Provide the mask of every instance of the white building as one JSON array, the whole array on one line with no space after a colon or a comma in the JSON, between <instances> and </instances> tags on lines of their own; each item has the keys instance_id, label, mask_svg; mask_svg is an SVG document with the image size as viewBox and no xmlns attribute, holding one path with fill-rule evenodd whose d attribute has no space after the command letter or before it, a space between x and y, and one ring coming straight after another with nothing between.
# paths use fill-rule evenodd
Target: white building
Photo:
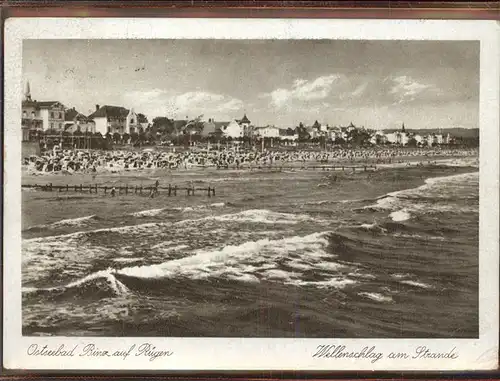
<instances>
[{"instance_id":1,"label":"white building","mask_svg":"<svg viewBox=\"0 0 500 381\"><path fill-rule=\"evenodd\" d=\"M64 130L68 132L73 133L77 131L84 132L88 132L95 133L95 123L87 118L86 116L80 113L79 113L74 107L66 110L65 115Z\"/></svg>"},{"instance_id":2,"label":"white building","mask_svg":"<svg viewBox=\"0 0 500 381\"><path fill-rule=\"evenodd\" d=\"M244 129L235 119L225 126L220 130L223 132L224 136L229 137L235 139L235 138L239 138L244 136Z\"/></svg>"},{"instance_id":3,"label":"white building","mask_svg":"<svg viewBox=\"0 0 500 381\"><path fill-rule=\"evenodd\" d=\"M377 130L371 137L370 139L370 143L373 144L382 144L388 141L388 139L385 133L382 131Z\"/></svg>"},{"instance_id":4,"label":"white building","mask_svg":"<svg viewBox=\"0 0 500 381\"><path fill-rule=\"evenodd\" d=\"M141 127L136 114L133 109L129 110L123 107L105 105L101 107L96 104L96 111L87 118L95 123L95 131L104 135L108 133L112 134L117 133L121 135L126 133L130 134L139 132L139 127Z\"/></svg>"},{"instance_id":5,"label":"white building","mask_svg":"<svg viewBox=\"0 0 500 381\"><path fill-rule=\"evenodd\" d=\"M220 131L221 130L224 136L234 138L232 139L239 138L250 135L252 130L250 121L245 114L242 119L235 119L230 122L226 125L221 127Z\"/></svg>"},{"instance_id":6,"label":"white building","mask_svg":"<svg viewBox=\"0 0 500 381\"><path fill-rule=\"evenodd\" d=\"M426 139L422 136L418 134L415 134L413 137L418 144L423 144L425 140Z\"/></svg>"},{"instance_id":7,"label":"white building","mask_svg":"<svg viewBox=\"0 0 500 381\"><path fill-rule=\"evenodd\" d=\"M409 138L408 134L405 132L398 131L394 132L385 134L386 137L388 142L394 144L403 145L403 146L408 144Z\"/></svg>"},{"instance_id":8,"label":"white building","mask_svg":"<svg viewBox=\"0 0 500 381\"><path fill-rule=\"evenodd\" d=\"M261 137L266 138L279 138L280 136L280 130L278 127L272 126L266 126L264 127L256 127L254 131L255 135Z\"/></svg>"}]
</instances>

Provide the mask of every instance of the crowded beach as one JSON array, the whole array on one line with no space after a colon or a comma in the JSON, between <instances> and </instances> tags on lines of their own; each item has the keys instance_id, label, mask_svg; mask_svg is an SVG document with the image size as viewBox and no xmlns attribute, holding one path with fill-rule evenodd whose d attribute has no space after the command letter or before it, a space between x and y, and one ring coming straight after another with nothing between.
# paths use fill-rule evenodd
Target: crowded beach
<instances>
[{"instance_id":1,"label":"crowded beach","mask_svg":"<svg viewBox=\"0 0 500 381\"><path fill-rule=\"evenodd\" d=\"M359 148L349 149L339 148L328 151L312 151L300 150L290 151L268 150L240 150L232 149L198 151L190 150L182 152L168 152L149 149L137 151L114 150L110 151L96 150L53 150L23 158L23 168L30 173L61 173L65 174L82 173L98 173L102 172L115 173L126 171L137 171L151 169L163 169L176 170L200 168L233 169L252 169L260 167L277 167L291 165L302 165L348 163L392 164L416 161L421 164L431 163L436 159L477 157L479 150L471 148L452 149L434 148L421 149L397 148Z\"/></svg>"}]
</instances>

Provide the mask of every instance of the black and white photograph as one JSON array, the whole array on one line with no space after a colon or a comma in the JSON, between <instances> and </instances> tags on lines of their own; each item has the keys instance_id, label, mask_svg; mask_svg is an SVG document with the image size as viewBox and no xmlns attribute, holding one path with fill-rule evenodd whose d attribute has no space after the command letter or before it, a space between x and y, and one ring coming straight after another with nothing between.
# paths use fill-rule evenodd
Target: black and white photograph
<instances>
[{"instance_id":1,"label":"black and white photograph","mask_svg":"<svg viewBox=\"0 0 500 381\"><path fill-rule=\"evenodd\" d=\"M481 122L481 45L479 40L328 39L323 36L315 39L215 38L57 38L23 39L16 106L20 165L20 261L21 334L24 339L53 338L183 338L328 339L358 339L480 339L480 193L480 171L487 158L479 154L487 134ZM349 348L322 349L314 356L349 358ZM427 345L416 358L433 358ZM28 355L44 353L41 345L28 349ZM498 137L498 126L491 126L494 140ZM452 359L460 349L449 350ZM373 347L363 351L368 358Z\"/></svg>"}]
</instances>

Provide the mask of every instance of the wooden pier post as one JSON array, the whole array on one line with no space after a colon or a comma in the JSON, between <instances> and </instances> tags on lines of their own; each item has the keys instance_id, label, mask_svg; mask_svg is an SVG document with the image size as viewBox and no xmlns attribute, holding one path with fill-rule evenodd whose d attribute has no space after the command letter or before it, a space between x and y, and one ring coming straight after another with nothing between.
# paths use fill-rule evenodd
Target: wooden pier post
<instances>
[{"instance_id":1,"label":"wooden pier post","mask_svg":"<svg viewBox=\"0 0 500 381\"><path fill-rule=\"evenodd\" d=\"M104 193L107 194L107 186L104 186Z\"/></svg>"},{"instance_id":2,"label":"wooden pier post","mask_svg":"<svg viewBox=\"0 0 500 381\"><path fill-rule=\"evenodd\" d=\"M135 187L135 194L137 194L138 188L137 184Z\"/></svg>"},{"instance_id":3,"label":"wooden pier post","mask_svg":"<svg viewBox=\"0 0 500 381\"><path fill-rule=\"evenodd\" d=\"M69 190L69 186L67 183L66 188L66 192L70 191Z\"/></svg>"},{"instance_id":4,"label":"wooden pier post","mask_svg":"<svg viewBox=\"0 0 500 381\"><path fill-rule=\"evenodd\" d=\"M212 188L212 196L215 196L215 188Z\"/></svg>"},{"instance_id":5,"label":"wooden pier post","mask_svg":"<svg viewBox=\"0 0 500 381\"><path fill-rule=\"evenodd\" d=\"M80 184L80 192L83 192L83 186L84 185Z\"/></svg>"},{"instance_id":6,"label":"wooden pier post","mask_svg":"<svg viewBox=\"0 0 500 381\"><path fill-rule=\"evenodd\" d=\"M126 185L125 188L125 194L128 195L128 185Z\"/></svg>"},{"instance_id":7,"label":"wooden pier post","mask_svg":"<svg viewBox=\"0 0 500 381\"><path fill-rule=\"evenodd\" d=\"M97 195L98 191L98 186L99 185L95 184L95 192Z\"/></svg>"},{"instance_id":8,"label":"wooden pier post","mask_svg":"<svg viewBox=\"0 0 500 381\"><path fill-rule=\"evenodd\" d=\"M196 188L192 187L192 194L194 197L195 193L195 189Z\"/></svg>"},{"instance_id":9,"label":"wooden pier post","mask_svg":"<svg viewBox=\"0 0 500 381\"><path fill-rule=\"evenodd\" d=\"M208 190L208 196L210 199L211 195L211 188L209 185Z\"/></svg>"},{"instance_id":10,"label":"wooden pier post","mask_svg":"<svg viewBox=\"0 0 500 381\"><path fill-rule=\"evenodd\" d=\"M141 184L140 189L140 193L142 196L143 191L143 187Z\"/></svg>"},{"instance_id":11,"label":"wooden pier post","mask_svg":"<svg viewBox=\"0 0 500 381\"><path fill-rule=\"evenodd\" d=\"M172 192L172 188L170 183L168 186L168 196L170 197Z\"/></svg>"}]
</instances>

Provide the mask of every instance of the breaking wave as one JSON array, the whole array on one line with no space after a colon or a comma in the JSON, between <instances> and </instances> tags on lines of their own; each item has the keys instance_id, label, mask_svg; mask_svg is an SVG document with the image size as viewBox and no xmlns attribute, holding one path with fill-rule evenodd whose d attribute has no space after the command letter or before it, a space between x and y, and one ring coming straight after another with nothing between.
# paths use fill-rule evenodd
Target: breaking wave
<instances>
[{"instance_id":1,"label":"breaking wave","mask_svg":"<svg viewBox=\"0 0 500 381\"><path fill-rule=\"evenodd\" d=\"M474 213L478 213L478 207L469 203L456 204L461 200L477 200L477 191L471 190L478 187L479 176L478 172L474 172L442 177L429 178L425 180L425 184L418 187L389 193L377 199L376 203L360 208L367 210L388 210L392 212L389 215L393 221L399 222L409 220L413 214L421 214L451 212L460 213L465 212ZM471 188L470 196L464 195L462 190ZM457 192L462 191L458 199Z\"/></svg>"},{"instance_id":2,"label":"breaking wave","mask_svg":"<svg viewBox=\"0 0 500 381\"><path fill-rule=\"evenodd\" d=\"M223 279L241 282L276 282L302 287L329 288L342 288L358 282L348 276L345 270L348 266L335 261L336 255L328 252L330 231L301 236L293 236L280 239L262 239L210 250L197 250L182 258L168 260L162 263L110 269L94 272L78 280L62 286L46 288L24 288L23 293L64 291L82 286L95 285L96 281L104 281L115 296L129 292L127 278L133 278L146 280L179 279L201 280L216 279ZM142 259L134 257L129 258L121 257L116 259L115 263L137 262ZM180 245L170 249L181 249Z\"/></svg>"},{"instance_id":3,"label":"breaking wave","mask_svg":"<svg viewBox=\"0 0 500 381\"><path fill-rule=\"evenodd\" d=\"M175 260L171 260L157 265L151 265L130 267L117 270L117 274L131 277L152 279L157 278L165 278L186 277L192 279L206 279L211 277L224 278L246 282L251 282L279 280L284 283L296 285L313 285L319 287L342 287L355 281L338 276L331 276L327 279L311 280L302 277L304 270L312 270L320 273L340 269L343 265L330 261L336 257L325 250L328 245L327 232L323 232L304 236L294 236L276 240L264 239L246 242L239 245L225 246L224 248L207 251L203 250L196 251L190 256Z\"/></svg>"},{"instance_id":4,"label":"breaking wave","mask_svg":"<svg viewBox=\"0 0 500 381\"><path fill-rule=\"evenodd\" d=\"M389 303L394 301L393 300L391 296L387 296L379 293L369 292L362 292L357 294L359 295L377 302Z\"/></svg>"},{"instance_id":5,"label":"breaking wave","mask_svg":"<svg viewBox=\"0 0 500 381\"><path fill-rule=\"evenodd\" d=\"M106 291L106 287L113 295L124 295L129 292L128 288L114 276L111 269L104 270L95 272L75 281L62 286L43 288L26 287L22 289L23 294L43 293L52 292L62 293L71 290L81 288L97 288L101 291ZM104 288L100 285L100 281L104 281L105 286Z\"/></svg>"}]
</instances>

